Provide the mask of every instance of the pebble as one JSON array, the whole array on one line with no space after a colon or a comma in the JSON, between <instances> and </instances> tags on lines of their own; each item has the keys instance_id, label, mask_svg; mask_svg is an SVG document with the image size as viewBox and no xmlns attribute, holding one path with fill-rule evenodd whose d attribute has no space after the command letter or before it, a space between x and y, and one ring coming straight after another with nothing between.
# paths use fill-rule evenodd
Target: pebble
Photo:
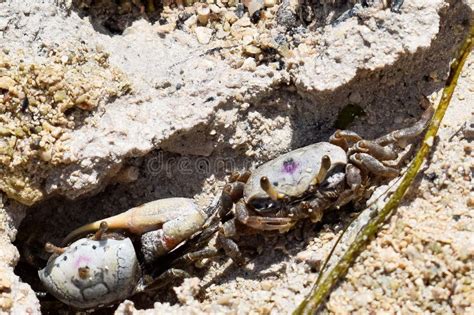
<instances>
[{"instance_id":1,"label":"pebble","mask_svg":"<svg viewBox=\"0 0 474 315\"><path fill-rule=\"evenodd\" d=\"M41 159L42 160L46 162L50 161L52 157L52 149L50 148L46 148L48 149L42 150L40 151L39 155Z\"/></svg>"},{"instance_id":2,"label":"pebble","mask_svg":"<svg viewBox=\"0 0 474 315\"><path fill-rule=\"evenodd\" d=\"M212 33L213 33L212 29L205 27L196 27L195 31L198 41L202 44L208 44L210 41L212 37Z\"/></svg>"},{"instance_id":3,"label":"pebble","mask_svg":"<svg viewBox=\"0 0 474 315\"><path fill-rule=\"evenodd\" d=\"M266 291L271 291L274 286L272 282L273 281L267 280L263 280L260 284L262 289Z\"/></svg>"},{"instance_id":4,"label":"pebble","mask_svg":"<svg viewBox=\"0 0 474 315\"><path fill-rule=\"evenodd\" d=\"M225 21L229 22L229 24L231 24L235 23L238 19L237 15L233 12L231 11L227 11L224 16Z\"/></svg>"},{"instance_id":5,"label":"pebble","mask_svg":"<svg viewBox=\"0 0 474 315\"><path fill-rule=\"evenodd\" d=\"M267 9L268 8L275 6L277 3L277 1L275 0L264 0L264 5Z\"/></svg>"},{"instance_id":6,"label":"pebble","mask_svg":"<svg viewBox=\"0 0 474 315\"><path fill-rule=\"evenodd\" d=\"M264 8L264 0L244 0L242 1L244 5L248 10L249 14L249 16L253 16L255 12Z\"/></svg>"},{"instance_id":7,"label":"pebble","mask_svg":"<svg viewBox=\"0 0 474 315\"><path fill-rule=\"evenodd\" d=\"M185 26L189 28L192 28L192 26L196 25L198 21L198 17L196 15L192 15L194 16L189 17L184 23Z\"/></svg>"},{"instance_id":8,"label":"pebble","mask_svg":"<svg viewBox=\"0 0 474 315\"><path fill-rule=\"evenodd\" d=\"M248 57L250 58L246 58L241 68L243 70L254 72L256 69L257 65L255 60L256 59Z\"/></svg>"},{"instance_id":9,"label":"pebble","mask_svg":"<svg viewBox=\"0 0 474 315\"><path fill-rule=\"evenodd\" d=\"M466 122L463 129L463 133L464 137L468 140L473 140L474 138L474 115L470 120Z\"/></svg>"},{"instance_id":10,"label":"pebble","mask_svg":"<svg viewBox=\"0 0 474 315\"><path fill-rule=\"evenodd\" d=\"M10 280L6 279L0 279L0 292L9 292L11 288L12 285Z\"/></svg>"},{"instance_id":11,"label":"pebble","mask_svg":"<svg viewBox=\"0 0 474 315\"><path fill-rule=\"evenodd\" d=\"M0 89L7 90L8 90L16 84L14 80L9 77L3 76L1 77L0 78Z\"/></svg>"},{"instance_id":12,"label":"pebble","mask_svg":"<svg viewBox=\"0 0 474 315\"><path fill-rule=\"evenodd\" d=\"M232 305L232 301L235 300L229 295L224 295L220 297L219 298L217 301L218 304L223 305Z\"/></svg>"},{"instance_id":13,"label":"pebble","mask_svg":"<svg viewBox=\"0 0 474 315\"><path fill-rule=\"evenodd\" d=\"M0 300L0 309L6 312L8 312L13 306L13 300L9 297L8 296L1 299Z\"/></svg>"},{"instance_id":14,"label":"pebble","mask_svg":"<svg viewBox=\"0 0 474 315\"><path fill-rule=\"evenodd\" d=\"M159 34L166 34L172 32L176 27L176 23L167 23L169 24L160 25L157 23L156 22L155 31Z\"/></svg>"},{"instance_id":15,"label":"pebble","mask_svg":"<svg viewBox=\"0 0 474 315\"><path fill-rule=\"evenodd\" d=\"M211 12L215 14L222 14L220 13L225 12L225 9L220 8L219 6L215 4L211 4L209 7Z\"/></svg>"},{"instance_id":16,"label":"pebble","mask_svg":"<svg viewBox=\"0 0 474 315\"><path fill-rule=\"evenodd\" d=\"M362 98L359 92L355 91L349 95L349 101L354 104L360 104L362 100Z\"/></svg>"},{"instance_id":17,"label":"pebble","mask_svg":"<svg viewBox=\"0 0 474 315\"><path fill-rule=\"evenodd\" d=\"M65 55L61 56L61 61L64 65L65 64L69 61L69 56Z\"/></svg>"},{"instance_id":18,"label":"pebble","mask_svg":"<svg viewBox=\"0 0 474 315\"><path fill-rule=\"evenodd\" d=\"M245 46L252 44L252 43L254 39L252 35L247 35L245 36L244 36L242 40L242 44Z\"/></svg>"},{"instance_id":19,"label":"pebble","mask_svg":"<svg viewBox=\"0 0 474 315\"><path fill-rule=\"evenodd\" d=\"M467 203L466 201L467 206L471 208L474 207L474 196L471 196L467 198Z\"/></svg>"},{"instance_id":20,"label":"pebble","mask_svg":"<svg viewBox=\"0 0 474 315\"><path fill-rule=\"evenodd\" d=\"M248 45L244 47L245 54L246 53L250 55L257 55L261 53L261 49L253 45Z\"/></svg>"}]
</instances>

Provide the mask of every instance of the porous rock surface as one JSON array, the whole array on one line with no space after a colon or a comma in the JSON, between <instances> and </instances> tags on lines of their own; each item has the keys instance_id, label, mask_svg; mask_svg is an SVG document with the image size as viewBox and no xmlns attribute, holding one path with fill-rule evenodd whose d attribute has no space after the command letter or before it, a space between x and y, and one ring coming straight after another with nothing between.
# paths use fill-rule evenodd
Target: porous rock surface
<instances>
[{"instance_id":1,"label":"porous rock surface","mask_svg":"<svg viewBox=\"0 0 474 315\"><path fill-rule=\"evenodd\" d=\"M165 35L159 25L140 20L125 30L122 35L110 36L97 31L87 18L80 18L75 11L47 1L0 1L0 36L2 47L12 55L22 49L26 60L37 62L48 58L43 45L74 51L78 43L97 53L107 52L109 65L124 75L132 88L125 95L102 102L66 139L63 163L41 173L42 198L62 196L72 199L97 193L113 180L120 183L89 199L70 202L60 198L42 202L29 211L33 221L24 220L24 231L39 229L44 240L57 241L73 226L121 211L146 201L169 196L194 196L204 206L219 192L224 179L223 172L200 173L195 176L172 167L164 173L156 172L155 167L184 156L194 164L205 156L212 165L221 156L233 158L237 166L251 166L274 157L280 153L327 137L331 133L338 113L348 104L360 105L366 113L349 127L364 136L373 137L413 122L421 110L417 106L420 93L427 95L437 91L443 82L451 56L465 31L473 5L462 1L407 0L400 14L373 8L336 26L316 30L285 57L283 69L272 64L255 64L252 59L232 56L232 50L221 49L225 43L212 40L206 45L201 44L194 33L176 29ZM327 224L320 230L307 232L304 237L309 244L299 242L297 232L271 240L267 246L276 250L239 270L227 263L214 264L203 282L191 278L175 289L181 306L159 303L147 313L179 312L289 312L307 294L316 275L308 265L315 269L330 249L347 218L336 224ZM26 208L9 199L0 212L3 227L1 231L0 284L0 311L39 313L39 303L28 285L20 282L12 269L18 259L18 251L11 245ZM363 282L362 291L354 293L361 286L352 280L333 294L326 308L332 312L357 310L361 313L367 301L375 308L423 298L409 292L393 299L382 299L375 293L367 293L370 289L382 290L371 281ZM415 306L422 310L445 310L445 288L442 284L439 289L429 289L434 302ZM473 271L464 255L458 259L463 265L452 272L460 282ZM453 248L427 248L437 255L452 255L452 251L467 244L460 236ZM468 286L460 293L456 307L465 312L464 299L473 299ZM116 312L123 313L135 310L131 303L123 303ZM430 259L421 254L413 264L415 269ZM456 128L463 116L455 116L450 131ZM459 106L472 104L472 95L465 91L467 99ZM421 249L415 245L405 255L416 255ZM394 254L385 250L382 258L392 261ZM468 217L462 217L462 229L472 223ZM369 262L379 258L378 253L368 252ZM409 224L404 229L412 228L414 219L408 218ZM381 286L398 286L387 280ZM351 272L361 273L360 267L355 266ZM413 208L400 211L409 216ZM426 233L436 234L444 226ZM417 280L406 276L407 283Z\"/></svg>"},{"instance_id":2,"label":"porous rock surface","mask_svg":"<svg viewBox=\"0 0 474 315\"><path fill-rule=\"evenodd\" d=\"M104 51L110 54L110 64L125 73L131 83L133 95L120 97L100 108L83 125L72 132L65 144L68 148L61 165L53 167L48 174L29 175L42 177L44 198L55 193L73 198L104 188L104 182L119 171L121 163L131 157L142 156L156 148L178 153L209 156L213 150L212 139L207 139L210 129L204 127L199 141L208 145L195 145L191 143L173 145L168 140L199 126L210 126L219 109L230 104L257 103L260 98L278 91L284 86L296 86L297 91L315 101L322 97L328 102L332 101L342 107L347 101L347 95L334 92L342 89L364 71L376 71L393 64L403 56L428 48L439 29L439 11L447 4L443 1L407 1L402 15L392 13L388 10L367 10L362 24L356 17L334 27L328 26L297 47L285 61L282 71L263 64L252 71L233 67L217 53L203 54L210 48L219 47L212 42L207 45L199 44L194 34L177 29L163 37L157 33L158 24L152 25L143 20L137 21L120 36L110 36L97 32L86 18L81 19L73 10L67 14L52 2L9 1L1 4L0 11L4 19L2 34L3 47L13 54L21 49L27 51L31 59L44 55L44 46L77 47L79 42L92 50ZM370 103L363 91L354 91L353 99ZM284 146L275 150L281 151Z\"/></svg>"},{"instance_id":3,"label":"porous rock surface","mask_svg":"<svg viewBox=\"0 0 474 315\"><path fill-rule=\"evenodd\" d=\"M38 314L40 309L39 302L34 292L29 285L21 281L18 275L15 274L13 270L19 259L19 254L18 250L12 243L17 232L15 226L18 226L25 213L25 208L19 205L9 203L4 195L0 193L0 286L0 314ZM8 206L12 213L7 213L6 209Z\"/></svg>"}]
</instances>

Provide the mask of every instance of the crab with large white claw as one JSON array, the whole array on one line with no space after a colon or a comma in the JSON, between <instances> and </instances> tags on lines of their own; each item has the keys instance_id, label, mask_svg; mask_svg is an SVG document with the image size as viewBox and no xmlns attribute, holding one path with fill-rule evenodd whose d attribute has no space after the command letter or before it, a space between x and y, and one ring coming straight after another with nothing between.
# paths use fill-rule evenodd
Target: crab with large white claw
<instances>
[{"instance_id":1,"label":"crab with large white claw","mask_svg":"<svg viewBox=\"0 0 474 315\"><path fill-rule=\"evenodd\" d=\"M172 276L187 276L184 271L173 269L168 270L156 279L145 281L133 243L123 232L133 238L133 234L141 238L139 244L146 264L152 263L159 257L165 255L184 242L201 229L207 217L206 213L198 208L192 199L184 198L169 198L150 202L138 207L133 208L123 213L85 225L71 232L63 241L64 249L47 243L45 249L53 254L49 259L45 268L39 271L39 278L51 294L64 303L80 309L87 309L94 308L120 301L138 292L157 288ZM91 237L74 240L92 233Z\"/></svg>"},{"instance_id":2,"label":"crab with large white claw","mask_svg":"<svg viewBox=\"0 0 474 315\"><path fill-rule=\"evenodd\" d=\"M256 168L252 173L234 174L223 190L222 199L231 199L235 204L232 218L221 226L217 243L234 261L242 263L242 259L237 245L233 239L243 233L274 230L282 232L287 231L299 220L307 218L314 222L320 221L325 210L338 208L350 202L362 199L368 188L381 182L399 175L401 165L408 155L411 146L406 146L425 130L434 112L428 100L424 99L427 107L420 120L410 127L392 132L375 140L364 140L354 132L343 130L336 131L327 142L316 143L284 154ZM221 212L221 217L228 215L225 208Z\"/></svg>"}]
</instances>

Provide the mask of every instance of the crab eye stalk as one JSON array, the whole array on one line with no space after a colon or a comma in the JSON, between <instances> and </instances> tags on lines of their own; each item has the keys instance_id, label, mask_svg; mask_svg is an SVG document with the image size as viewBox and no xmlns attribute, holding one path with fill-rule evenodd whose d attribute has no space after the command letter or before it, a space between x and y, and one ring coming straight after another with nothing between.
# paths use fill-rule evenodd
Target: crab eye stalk
<instances>
[{"instance_id":1,"label":"crab eye stalk","mask_svg":"<svg viewBox=\"0 0 474 315\"><path fill-rule=\"evenodd\" d=\"M80 278L84 280L90 277L90 271L89 267L85 266L87 267L79 267L78 270L78 274Z\"/></svg>"},{"instance_id":2,"label":"crab eye stalk","mask_svg":"<svg viewBox=\"0 0 474 315\"><path fill-rule=\"evenodd\" d=\"M95 233L94 238L96 240L102 240L105 234L109 227L107 222L106 221L102 221L100 224L98 231Z\"/></svg>"},{"instance_id":3,"label":"crab eye stalk","mask_svg":"<svg viewBox=\"0 0 474 315\"><path fill-rule=\"evenodd\" d=\"M267 193L270 198L275 201L279 199L283 198L283 195L279 193L276 189L270 182L267 176L262 176L260 180L260 185L262 189L263 190Z\"/></svg>"},{"instance_id":4,"label":"crab eye stalk","mask_svg":"<svg viewBox=\"0 0 474 315\"><path fill-rule=\"evenodd\" d=\"M331 161L329 156L328 155L324 155L321 160L321 166L318 175L317 175L315 180L316 182L316 184L320 184L325 178L331 166Z\"/></svg>"}]
</instances>

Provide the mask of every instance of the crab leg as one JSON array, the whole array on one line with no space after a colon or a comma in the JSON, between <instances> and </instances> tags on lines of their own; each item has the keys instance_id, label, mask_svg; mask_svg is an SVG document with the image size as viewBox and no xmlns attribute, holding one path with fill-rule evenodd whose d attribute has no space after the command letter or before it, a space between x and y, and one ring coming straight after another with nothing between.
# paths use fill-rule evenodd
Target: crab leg
<instances>
[{"instance_id":1,"label":"crab leg","mask_svg":"<svg viewBox=\"0 0 474 315\"><path fill-rule=\"evenodd\" d=\"M360 189L362 183L362 179L361 170L355 166L351 164L347 164L345 170L346 178L346 182L349 187L350 187L351 191L355 192Z\"/></svg>"},{"instance_id":2,"label":"crab leg","mask_svg":"<svg viewBox=\"0 0 474 315\"><path fill-rule=\"evenodd\" d=\"M169 252L182 242L190 237L195 233L198 232L205 222L205 218L201 213L198 212L194 213L189 213L180 215L175 218L164 223L160 229L153 230L143 234L141 238L142 250L145 260L151 262L156 258L164 255Z\"/></svg>"},{"instance_id":3,"label":"crab leg","mask_svg":"<svg viewBox=\"0 0 474 315\"><path fill-rule=\"evenodd\" d=\"M364 153L356 153L350 157L351 162L362 168L366 169L375 175L385 177L391 178L395 177L399 175L399 171L394 168L386 166L379 161L375 158L368 154Z\"/></svg>"},{"instance_id":4,"label":"crab leg","mask_svg":"<svg viewBox=\"0 0 474 315\"><path fill-rule=\"evenodd\" d=\"M136 290L139 292L152 292L166 286L173 281L177 279L190 278L190 274L183 270L174 268L171 268L162 273L161 275L154 279L148 284L143 284Z\"/></svg>"},{"instance_id":5,"label":"crab leg","mask_svg":"<svg viewBox=\"0 0 474 315\"><path fill-rule=\"evenodd\" d=\"M226 254L228 256L236 263L239 265L243 265L244 263L244 258L243 260L242 254L237 243L231 239L227 238L221 234L218 234L216 241L216 245L220 248L222 248Z\"/></svg>"},{"instance_id":6,"label":"crab leg","mask_svg":"<svg viewBox=\"0 0 474 315\"><path fill-rule=\"evenodd\" d=\"M392 143L396 143L401 146L405 148L407 142L421 134L426 128L432 117L434 113L434 108L430 105L421 116L420 120L416 122L413 126L398 130L392 132L373 141L376 143L383 146Z\"/></svg>"},{"instance_id":7,"label":"crab leg","mask_svg":"<svg viewBox=\"0 0 474 315\"><path fill-rule=\"evenodd\" d=\"M204 249L188 253L184 255L173 261L173 265L194 262L204 259L218 256L222 253L216 248L212 247L206 247Z\"/></svg>"},{"instance_id":8,"label":"crab leg","mask_svg":"<svg viewBox=\"0 0 474 315\"><path fill-rule=\"evenodd\" d=\"M230 175L229 180L230 183L237 182L246 183L251 174L251 172L250 171L246 171L242 173L241 173L237 171L235 172L234 172Z\"/></svg>"},{"instance_id":9,"label":"crab leg","mask_svg":"<svg viewBox=\"0 0 474 315\"><path fill-rule=\"evenodd\" d=\"M363 139L357 133L347 130L338 130L330 137L329 141L330 143L338 146L347 151L347 150L349 146L348 142L357 142Z\"/></svg>"},{"instance_id":10,"label":"crab leg","mask_svg":"<svg viewBox=\"0 0 474 315\"><path fill-rule=\"evenodd\" d=\"M356 152L367 153L374 157L380 161L389 160L393 160L397 158L397 154L391 149L387 147L382 146L372 141L365 140L361 140L356 143L353 147L349 149L348 155L351 155Z\"/></svg>"}]
</instances>

